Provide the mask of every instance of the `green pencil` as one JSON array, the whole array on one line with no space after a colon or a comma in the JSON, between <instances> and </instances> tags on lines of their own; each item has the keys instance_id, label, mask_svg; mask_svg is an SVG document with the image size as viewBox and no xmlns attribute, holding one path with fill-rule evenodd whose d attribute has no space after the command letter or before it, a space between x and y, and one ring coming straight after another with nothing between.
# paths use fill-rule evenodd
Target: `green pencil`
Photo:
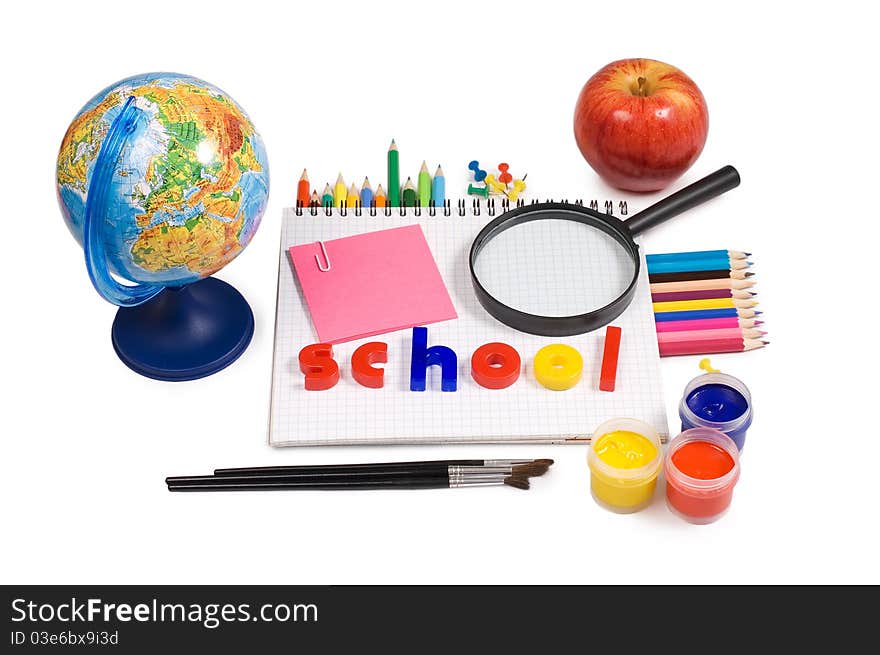
<instances>
[{"instance_id":1,"label":"green pencil","mask_svg":"<svg viewBox=\"0 0 880 655\"><path fill-rule=\"evenodd\" d=\"M425 161L424 160L418 176L418 199L420 206L426 208L430 205L432 180Z\"/></svg>"},{"instance_id":2,"label":"green pencil","mask_svg":"<svg viewBox=\"0 0 880 655\"><path fill-rule=\"evenodd\" d=\"M399 160L399 154L396 142L392 140L388 153L387 159L388 177L388 206L400 206L400 183Z\"/></svg>"},{"instance_id":3,"label":"green pencil","mask_svg":"<svg viewBox=\"0 0 880 655\"><path fill-rule=\"evenodd\" d=\"M408 177L406 182L403 188L402 199L404 207L415 207L417 203L417 195L416 190L412 182L411 178Z\"/></svg>"},{"instance_id":4,"label":"green pencil","mask_svg":"<svg viewBox=\"0 0 880 655\"><path fill-rule=\"evenodd\" d=\"M327 183L324 188L322 196L322 206L326 208L329 207L333 207L333 194L329 183Z\"/></svg>"}]
</instances>

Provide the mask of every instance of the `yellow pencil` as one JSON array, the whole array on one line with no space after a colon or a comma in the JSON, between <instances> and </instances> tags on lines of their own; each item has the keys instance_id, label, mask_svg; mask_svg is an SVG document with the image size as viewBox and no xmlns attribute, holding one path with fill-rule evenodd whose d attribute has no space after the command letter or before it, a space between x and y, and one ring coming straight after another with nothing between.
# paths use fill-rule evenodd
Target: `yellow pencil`
<instances>
[{"instance_id":1,"label":"yellow pencil","mask_svg":"<svg viewBox=\"0 0 880 655\"><path fill-rule=\"evenodd\" d=\"M353 182L348 191L346 199L346 207L356 207L358 203L359 199L359 193L356 186Z\"/></svg>"},{"instance_id":2,"label":"yellow pencil","mask_svg":"<svg viewBox=\"0 0 880 655\"><path fill-rule=\"evenodd\" d=\"M715 299L708 299L681 301L657 302L653 303L653 310L655 313L687 311L736 308L737 309L749 309L757 306L758 302L750 299L717 298Z\"/></svg>"},{"instance_id":3,"label":"yellow pencil","mask_svg":"<svg viewBox=\"0 0 880 655\"><path fill-rule=\"evenodd\" d=\"M347 192L341 172L340 171L334 189L334 206L338 208L343 206L346 200Z\"/></svg>"}]
</instances>

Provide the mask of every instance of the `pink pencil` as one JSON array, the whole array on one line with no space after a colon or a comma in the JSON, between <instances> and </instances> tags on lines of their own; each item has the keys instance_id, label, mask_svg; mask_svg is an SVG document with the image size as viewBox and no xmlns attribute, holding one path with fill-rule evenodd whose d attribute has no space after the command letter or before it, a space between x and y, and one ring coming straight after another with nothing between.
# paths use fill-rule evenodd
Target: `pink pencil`
<instances>
[{"instance_id":1,"label":"pink pencil","mask_svg":"<svg viewBox=\"0 0 880 655\"><path fill-rule=\"evenodd\" d=\"M674 321L665 322L661 321L656 323L656 330L658 333L665 332L677 332L697 330L711 330L731 328L751 328L761 324L763 322L753 319L739 319L735 317L728 318L705 319Z\"/></svg>"},{"instance_id":2,"label":"pink pencil","mask_svg":"<svg viewBox=\"0 0 880 655\"><path fill-rule=\"evenodd\" d=\"M709 340L734 339L756 339L766 334L764 331L753 329L730 328L724 329L701 330L678 332L666 332L658 333L658 340L659 344L690 342Z\"/></svg>"},{"instance_id":3,"label":"pink pencil","mask_svg":"<svg viewBox=\"0 0 880 655\"><path fill-rule=\"evenodd\" d=\"M768 342L752 339L744 339L740 337L735 339L703 340L688 342L658 344L661 357L675 356L680 355L709 354L748 351L764 347Z\"/></svg>"}]
</instances>

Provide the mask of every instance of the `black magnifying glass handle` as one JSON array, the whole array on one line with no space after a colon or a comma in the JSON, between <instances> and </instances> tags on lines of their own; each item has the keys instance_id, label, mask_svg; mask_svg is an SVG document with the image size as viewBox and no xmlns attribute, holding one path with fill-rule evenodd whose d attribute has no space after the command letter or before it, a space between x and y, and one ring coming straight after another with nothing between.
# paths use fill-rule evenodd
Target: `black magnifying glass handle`
<instances>
[{"instance_id":1,"label":"black magnifying glass handle","mask_svg":"<svg viewBox=\"0 0 880 655\"><path fill-rule=\"evenodd\" d=\"M737 187L740 183L740 177L738 172L732 165L728 165L684 188L638 213L625 222L632 236L636 235L682 213L687 210Z\"/></svg>"}]
</instances>

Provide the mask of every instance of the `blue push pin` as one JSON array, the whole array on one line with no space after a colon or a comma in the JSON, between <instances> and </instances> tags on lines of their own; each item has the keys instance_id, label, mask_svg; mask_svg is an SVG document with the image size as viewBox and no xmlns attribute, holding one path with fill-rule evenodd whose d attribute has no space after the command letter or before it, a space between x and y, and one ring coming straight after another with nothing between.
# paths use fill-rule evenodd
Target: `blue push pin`
<instances>
[{"instance_id":1,"label":"blue push pin","mask_svg":"<svg viewBox=\"0 0 880 655\"><path fill-rule=\"evenodd\" d=\"M473 160L468 164L468 168L473 172L474 179L476 182L480 182L484 181L487 175L487 171L483 170L479 168L479 163L477 160Z\"/></svg>"},{"instance_id":2,"label":"blue push pin","mask_svg":"<svg viewBox=\"0 0 880 655\"><path fill-rule=\"evenodd\" d=\"M438 345L427 348L428 331L426 327L413 327L411 365L411 376L410 385L411 391L425 391L427 384L427 366L437 365L441 366L441 390L445 392L454 392L457 388L457 357L455 352L446 346Z\"/></svg>"}]
</instances>

